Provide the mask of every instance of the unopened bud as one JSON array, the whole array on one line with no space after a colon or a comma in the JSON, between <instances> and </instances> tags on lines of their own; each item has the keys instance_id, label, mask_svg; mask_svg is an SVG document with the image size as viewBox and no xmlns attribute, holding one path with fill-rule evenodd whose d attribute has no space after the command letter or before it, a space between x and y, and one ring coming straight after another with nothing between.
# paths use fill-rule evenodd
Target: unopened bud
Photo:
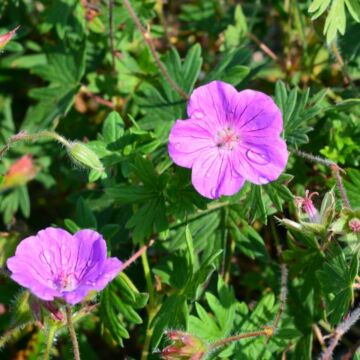
<instances>
[{"instance_id":1,"label":"unopened bud","mask_svg":"<svg viewBox=\"0 0 360 360\"><path fill-rule=\"evenodd\" d=\"M173 343L162 350L161 354L162 360L201 360L204 356L207 351L208 347L206 343L195 335L180 331L168 331L166 334L169 339L173 341Z\"/></svg>"},{"instance_id":2,"label":"unopened bud","mask_svg":"<svg viewBox=\"0 0 360 360\"><path fill-rule=\"evenodd\" d=\"M24 155L19 159L12 164L3 179L0 185L0 189L2 190L24 185L35 177L37 173L37 169L34 165L31 155Z\"/></svg>"},{"instance_id":3,"label":"unopened bud","mask_svg":"<svg viewBox=\"0 0 360 360\"><path fill-rule=\"evenodd\" d=\"M43 307L49 311L55 320L62 321L64 320L64 316L60 309L52 302L48 301L43 301L42 303Z\"/></svg>"},{"instance_id":4,"label":"unopened bud","mask_svg":"<svg viewBox=\"0 0 360 360\"><path fill-rule=\"evenodd\" d=\"M91 169L95 170L99 172L103 172L104 168L102 163L96 153L83 143L79 142L71 142L68 149L70 157L78 164L82 166L85 166Z\"/></svg>"},{"instance_id":5,"label":"unopened bud","mask_svg":"<svg viewBox=\"0 0 360 360\"><path fill-rule=\"evenodd\" d=\"M352 218L349 222L348 225L352 232L355 233L360 233L360 219L356 218Z\"/></svg>"},{"instance_id":6,"label":"unopened bud","mask_svg":"<svg viewBox=\"0 0 360 360\"><path fill-rule=\"evenodd\" d=\"M0 49L3 49L10 40L12 39L19 27L18 25L16 28L12 30L5 34L1 35L0 36Z\"/></svg>"}]
</instances>

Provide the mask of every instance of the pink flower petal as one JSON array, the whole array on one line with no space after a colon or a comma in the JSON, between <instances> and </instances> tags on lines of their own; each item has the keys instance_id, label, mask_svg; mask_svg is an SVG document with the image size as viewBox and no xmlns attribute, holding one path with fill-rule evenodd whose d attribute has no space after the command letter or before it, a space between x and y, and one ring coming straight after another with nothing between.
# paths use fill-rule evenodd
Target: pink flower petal
<instances>
[{"instance_id":1,"label":"pink flower petal","mask_svg":"<svg viewBox=\"0 0 360 360\"><path fill-rule=\"evenodd\" d=\"M196 158L200 156L204 149L212 148L216 146L212 135L208 129L201 122L191 119L186 121L178 120L171 130L169 140L168 150L171 158L174 162L180 166L191 168Z\"/></svg>"},{"instance_id":2,"label":"pink flower petal","mask_svg":"<svg viewBox=\"0 0 360 360\"><path fill-rule=\"evenodd\" d=\"M234 99L237 99L238 93L234 87L226 83L219 81L214 81L196 89L192 94L189 101L187 109L188 115L193 119L202 120L208 122L213 122L215 127L217 125L219 126L226 125L227 117L230 111L233 107L233 103Z\"/></svg>"},{"instance_id":3,"label":"pink flower petal","mask_svg":"<svg viewBox=\"0 0 360 360\"><path fill-rule=\"evenodd\" d=\"M238 93L236 99L234 107L232 110L232 120L231 122L241 135L241 137L245 136L251 138L272 136L277 137L279 136L283 129L282 115L280 110L276 105L271 97L259 91L245 90Z\"/></svg>"},{"instance_id":4,"label":"pink flower petal","mask_svg":"<svg viewBox=\"0 0 360 360\"><path fill-rule=\"evenodd\" d=\"M217 151L207 152L207 157L198 158L194 164L192 171L192 182L196 190L202 195L211 199L216 199L223 195L232 195L239 191L244 183L244 178L238 175L238 173L234 171L231 160L229 159L227 154Z\"/></svg>"},{"instance_id":5,"label":"pink flower petal","mask_svg":"<svg viewBox=\"0 0 360 360\"><path fill-rule=\"evenodd\" d=\"M286 166L288 158L288 154L285 141L279 138L266 142L268 143L254 143L246 142L241 144L238 149L235 150L233 156L233 163L237 173L242 176L247 180L255 184L265 184L275 180L279 177L284 170Z\"/></svg>"}]
</instances>

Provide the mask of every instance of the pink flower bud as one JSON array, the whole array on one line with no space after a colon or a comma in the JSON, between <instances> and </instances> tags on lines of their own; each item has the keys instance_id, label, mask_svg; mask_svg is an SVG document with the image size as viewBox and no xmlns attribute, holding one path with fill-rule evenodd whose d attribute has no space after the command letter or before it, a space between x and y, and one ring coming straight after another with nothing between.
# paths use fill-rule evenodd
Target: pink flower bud
<instances>
[{"instance_id":1,"label":"pink flower bud","mask_svg":"<svg viewBox=\"0 0 360 360\"><path fill-rule=\"evenodd\" d=\"M64 320L64 316L60 309L53 303L49 301L45 301L47 302L42 302L42 304L52 315L55 320L63 321Z\"/></svg>"},{"instance_id":2,"label":"pink flower bud","mask_svg":"<svg viewBox=\"0 0 360 360\"><path fill-rule=\"evenodd\" d=\"M308 215L310 222L315 223L320 223L320 216L312 201L312 197L315 195L320 195L316 192L310 193L309 190L306 190L304 198L300 197L296 197L295 200L298 210L300 210L303 208L307 215Z\"/></svg>"},{"instance_id":3,"label":"pink flower bud","mask_svg":"<svg viewBox=\"0 0 360 360\"><path fill-rule=\"evenodd\" d=\"M9 169L4 178L2 183L0 185L0 189L6 189L14 187L21 186L25 184L31 180L36 176L37 170L33 163L31 155L25 155L19 159L12 164Z\"/></svg>"},{"instance_id":4,"label":"pink flower bud","mask_svg":"<svg viewBox=\"0 0 360 360\"><path fill-rule=\"evenodd\" d=\"M163 360L201 360L207 351L207 347L206 343L199 338L192 334L181 331L173 330L175 331L168 331L166 334L169 339L173 341L173 344L170 345L163 349L161 353L160 353Z\"/></svg>"},{"instance_id":5,"label":"pink flower bud","mask_svg":"<svg viewBox=\"0 0 360 360\"><path fill-rule=\"evenodd\" d=\"M360 233L360 219L356 218L352 218L349 222L348 224L350 229L352 230L352 232L356 233Z\"/></svg>"},{"instance_id":6,"label":"pink flower bud","mask_svg":"<svg viewBox=\"0 0 360 360\"><path fill-rule=\"evenodd\" d=\"M16 28L12 30L5 34L1 35L0 36L0 49L4 48L6 45L13 37L20 26L17 26Z\"/></svg>"}]
</instances>

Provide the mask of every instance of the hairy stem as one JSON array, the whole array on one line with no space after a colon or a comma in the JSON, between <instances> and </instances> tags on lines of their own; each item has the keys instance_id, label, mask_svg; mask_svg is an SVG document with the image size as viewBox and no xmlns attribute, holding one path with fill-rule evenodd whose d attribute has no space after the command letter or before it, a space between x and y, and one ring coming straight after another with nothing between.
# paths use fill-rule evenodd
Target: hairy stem
<instances>
[{"instance_id":1,"label":"hairy stem","mask_svg":"<svg viewBox=\"0 0 360 360\"><path fill-rule=\"evenodd\" d=\"M65 138L53 131L41 131L41 132L33 134L29 134L26 132L21 132L17 134L12 136L8 141L0 150L0 160L4 155L10 148L12 144L21 141L34 141L38 140L42 138L49 138L54 140L57 141L62 144L66 147L68 148L72 145Z\"/></svg>"},{"instance_id":2,"label":"hairy stem","mask_svg":"<svg viewBox=\"0 0 360 360\"><path fill-rule=\"evenodd\" d=\"M80 354L78 342L75 330L72 319L72 310L70 306L68 305L67 304L65 308L66 312L67 326L72 344L73 348L74 356L74 360L80 360Z\"/></svg>"},{"instance_id":3,"label":"hairy stem","mask_svg":"<svg viewBox=\"0 0 360 360\"><path fill-rule=\"evenodd\" d=\"M50 359L50 354L53 344L56 333L57 327L55 326L51 326L48 333L47 334L47 338L46 347L43 360L47 360Z\"/></svg>"},{"instance_id":4,"label":"hairy stem","mask_svg":"<svg viewBox=\"0 0 360 360\"><path fill-rule=\"evenodd\" d=\"M173 80L165 67L162 63L157 53L151 37L150 33L141 23L138 17L129 0L123 0L123 3L133 21L138 29L141 33L145 42L148 46L155 62L166 80L173 89L183 98L187 100L189 98L186 92Z\"/></svg>"},{"instance_id":5,"label":"hairy stem","mask_svg":"<svg viewBox=\"0 0 360 360\"><path fill-rule=\"evenodd\" d=\"M333 334L334 335L328 346L325 351L321 354L320 360L330 360L332 359L334 350L338 344L338 343L342 337L351 327L353 325L359 320L360 316L360 306L358 306L355 310L351 312L346 316L345 315L345 320L337 326Z\"/></svg>"},{"instance_id":6,"label":"hairy stem","mask_svg":"<svg viewBox=\"0 0 360 360\"><path fill-rule=\"evenodd\" d=\"M109 0L108 6L109 16L109 36L111 53L112 61L112 70L115 74L115 53L114 40L113 21L113 16L114 0Z\"/></svg>"},{"instance_id":7,"label":"hairy stem","mask_svg":"<svg viewBox=\"0 0 360 360\"><path fill-rule=\"evenodd\" d=\"M153 245L155 241L152 239L146 244L145 244L134 254L123 264L122 271L123 271L140 257L147 249Z\"/></svg>"},{"instance_id":8,"label":"hairy stem","mask_svg":"<svg viewBox=\"0 0 360 360\"><path fill-rule=\"evenodd\" d=\"M266 336L268 337L273 335L272 330L271 328L266 328L266 329L258 331L246 333L229 337L215 342L210 345L209 347L209 351L211 351L219 347L221 347L230 343L238 341L245 338L255 337L262 336Z\"/></svg>"},{"instance_id":9,"label":"hairy stem","mask_svg":"<svg viewBox=\"0 0 360 360\"><path fill-rule=\"evenodd\" d=\"M348 72L347 67L338 48L336 44L336 42L333 42L331 46L331 51L332 51L339 66L344 77L344 81L345 85L349 85L349 83L354 91L354 92L358 93L357 90L356 86L354 82L351 78Z\"/></svg>"},{"instance_id":10,"label":"hairy stem","mask_svg":"<svg viewBox=\"0 0 360 360\"><path fill-rule=\"evenodd\" d=\"M110 101L105 99L100 96L93 93L85 86L83 85L81 89L86 95L94 100L99 104L103 105L114 110L116 106L115 105L114 103Z\"/></svg>"},{"instance_id":11,"label":"hairy stem","mask_svg":"<svg viewBox=\"0 0 360 360\"><path fill-rule=\"evenodd\" d=\"M281 317L285 310L287 295L287 286L288 272L287 268L285 264L281 264L281 284L280 299L280 303L279 308L272 326L272 331L275 332L278 326L281 319Z\"/></svg>"},{"instance_id":12,"label":"hairy stem","mask_svg":"<svg viewBox=\"0 0 360 360\"><path fill-rule=\"evenodd\" d=\"M8 330L3 334L0 337L0 349L12 339L12 338L17 336L23 329L29 325L31 325L35 322L32 321L29 321L29 322L24 323L17 326Z\"/></svg>"},{"instance_id":13,"label":"hairy stem","mask_svg":"<svg viewBox=\"0 0 360 360\"><path fill-rule=\"evenodd\" d=\"M330 160L317 156L298 150L293 150L293 153L303 158L312 162L319 163L328 167L331 169L336 181L337 186L340 192L341 197L345 207L350 208L351 208L351 206L348 198L346 192L345 188L342 181L341 172L345 171L339 167L336 163Z\"/></svg>"},{"instance_id":14,"label":"hairy stem","mask_svg":"<svg viewBox=\"0 0 360 360\"><path fill-rule=\"evenodd\" d=\"M341 177L339 169L337 167L333 167L332 169L335 176L337 186L340 192L341 196L344 206L351 209L351 206L348 198L346 192L345 188L343 184L342 177Z\"/></svg>"},{"instance_id":15,"label":"hairy stem","mask_svg":"<svg viewBox=\"0 0 360 360\"><path fill-rule=\"evenodd\" d=\"M276 54L265 44L257 38L254 34L250 33L247 33L248 37L258 45L261 50L273 60L278 63L280 63L280 61Z\"/></svg>"}]
</instances>

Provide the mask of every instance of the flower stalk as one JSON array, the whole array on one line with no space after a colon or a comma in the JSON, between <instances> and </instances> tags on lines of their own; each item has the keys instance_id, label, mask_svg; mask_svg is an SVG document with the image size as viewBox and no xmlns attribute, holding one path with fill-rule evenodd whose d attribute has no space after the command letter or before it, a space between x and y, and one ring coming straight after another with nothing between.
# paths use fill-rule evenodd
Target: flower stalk
<instances>
[{"instance_id":1,"label":"flower stalk","mask_svg":"<svg viewBox=\"0 0 360 360\"><path fill-rule=\"evenodd\" d=\"M218 348L233 342L236 342L242 339L246 338L262 336L270 337L273 336L273 328L271 327L264 327L264 329L262 330L251 332L245 333L238 335L233 336L223 339L222 339L211 344L207 350L212 351Z\"/></svg>"},{"instance_id":2,"label":"flower stalk","mask_svg":"<svg viewBox=\"0 0 360 360\"><path fill-rule=\"evenodd\" d=\"M47 334L47 338L46 347L43 360L47 360L50 359L50 355L53 344L55 338L57 327L55 326L51 326L48 333Z\"/></svg>"},{"instance_id":3,"label":"flower stalk","mask_svg":"<svg viewBox=\"0 0 360 360\"><path fill-rule=\"evenodd\" d=\"M72 310L70 306L68 305L67 304L65 308L66 314L67 326L71 340L73 348L74 356L74 360L80 360L80 354L78 342L74 326L72 320Z\"/></svg>"},{"instance_id":4,"label":"flower stalk","mask_svg":"<svg viewBox=\"0 0 360 360\"><path fill-rule=\"evenodd\" d=\"M127 10L134 23L142 35L144 40L148 46L153 57L153 58L157 65L160 71L169 84L180 96L186 100L189 98L186 92L173 80L165 67L162 63L157 53L151 37L150 33L141 23L138 17L129 0L123 0L123 4Z\"/></svg>"}]
</instances>

